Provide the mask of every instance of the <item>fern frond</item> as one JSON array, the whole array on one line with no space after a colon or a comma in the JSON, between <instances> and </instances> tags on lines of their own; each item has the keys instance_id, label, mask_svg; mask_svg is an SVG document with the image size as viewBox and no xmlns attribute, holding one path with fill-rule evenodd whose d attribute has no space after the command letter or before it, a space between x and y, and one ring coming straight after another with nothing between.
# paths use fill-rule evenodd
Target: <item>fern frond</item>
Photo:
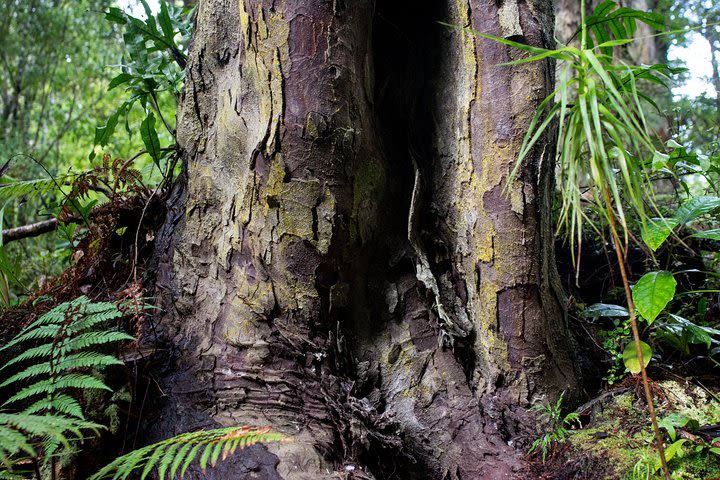
<instances>
[{"instance_id":1,"label":"fern frond","mask_svg":"<svg viewBox=\"0 0 720 480\"><path fill-rule=\"evenodd\" d=\"M110 365L121 365L124 363L113 356L90 351L69 355L58 362L54 367L47 363L38 364L29 366L24 370L12 376L0 384L0 387L4 387L22 380L45 374L50 374L53 369L56 372L62 372L80 368L109 366Z\"/></svg>"},{"instance_id":2,"label":"fern frond","mask_svg":"<svg viewBox=\"0 0 720 480\"><path fill-rule=\"evenodd\" d=\"M4 472L0 466L0 474L14 475L16 466L28 456L46 461L56 455L64 455L72 452L71 441L84 438L87 430L98 432L103 426L85 420L82 406L68 390L111 390L102 380L90 374L82 373L82 369L97 368L123 363L115 357L95 350L117 342L135 339L130 335L102 327L123 314L113 303L93 303L83 296L57 306L34 321L12 340L0 348L22 347L31 342L42 343L26 349L0 367L0 371L26 363L30 364L8 378L0 379L0 387L12 387L19 391L6 400L3 406L13 406L23 401L31 404L20 413L0 413L0 462L9 468ZM27 381L32 383L28 386L22 386Z\"/></svg>"},{"instance_id":3,"label":"fern frond","mask_svg":"<svg viewBox=\"0 0 720 480\"><path fill-rule=\"evenodd\" d=\"M70 315L72 322L76 324L87 318L93 319L99 315L102 321L112 318L117 318L122 315L115 304L107 302L97 302L93 303L89 298L83 295L69 302L62 303L44 314L26 327L25 330L31 330L43 325L56 325L68 323L68 314Z\"/></svg>"},{"instance_id":4,"label":"fern frond","mask_svg":"<svg viewBox=\"0 0 720 480\"><path fill-rule=\"evenodd\" d=\"M106 390L111 391L111 389L101 381L91 375L71 373L59 376L59 377L40 381L25 388L16 394L10 397L2 406L10 405L19 401L41 394L51 394L59 390L69 388L74 388L84 390L91 389Z\"/></svg>"},{"instance_id":5,"label":"fern frond","mask_svg":"<svg viewBox=\"0 0 720 480\"><path fill-rule=\"evenodd\" d=\"M23 413L28 414L33 414L44 411L60 413L83 420L85 419L81 406L78 401L68 395L61 393L56 393L51 399L45 398L39 400L27 408L23 410Z\"/></svg>"},{"instance_id":6,"label":"fern frond","mask_svg":"<svg viewBox=\"0 0 720 480\"><path fill-rule=\"evenodd\" d=\"M0 470L0 480L24 480L27 478L25 475L12 473L12 472Z\"/></svg>"},{"instance_id":7,"label":"fern frond","mask_svg":"<svg viewBox=\"0 0 720 480\"><path fill-rule=\"evenodd\" d=\"M34 328L28 327L6 344L0 347L0 351L30 340L35 340L47 338L54 338L59 333L60 327L57 325L41 325Z\"/></svg>"},{"instance_id":8,"label":"fern frond","mask_svg":"<svg viewBox=\"0 0 720 480\"><path fill-rule=\"evenodd\" d=\"M29 366L24 370L12 376L0 384L0 387L4 387L22 380L40 375L48 375L52 372L52 368L51 363L47 362Z\"/></svg>"},{"instance_id":9,"label":"fern frond","mask_svg":"<svg viewBox=\"0 0 720 480\"><path fill-rule=\"evenodd\" d=\"M183 463L180 475L181 479L184 475L189 466L196 457L199 450L201 446L200 444L196 444L186 455L186 456L182 461Z\"/></svg>"},{"instance_id":10,"label":"fern frond","mask_svg":"<svg viewBox=\"0 0 720 480\"><path fill-rule=\"evenodd\" d=\"M84 317L82 320L76 321L69 325L67 328L68 333L71 334L79 333L94 327L105 322L112 319L116 319L122 316L122 314L114 304L107 304L108 308L95 312L83 312Z\"/></svg>"},{"instance_id":11,"label":"fern frond","mask_svg":"<svg viewBox=\"0 0 720 480\"><path fill-rule=\"evenodd\" d=\"M190 459L188 466L194 457L194 455L188 455L189 451L193 448L193 444L189 443L183 443L180 447L177 453L174 457L171 464L170 469L169 478L174 479L177 472L180 466L184 459ZM185 467L182 471L181 478L185 471Z\"/></svg>"},{"instance_id":12,"label":"fern frond","mask_svg":"<svg viewBox=\"0 0 720 480\"><path fill-rule=\"evenodd\" d=\"M99 332L90 332L79 335L65 342L63 346L68 353L86 349L92 346L96 346L108 344L115 342L130 341L135 340L134 337L125 333L116 331L103 331Z\"/></svg>"},{"instance_id":13,"label":"fern frond","mask_svg":"<svg viewBox=\"0 0 720 480\"><path fill-rule=\"evenodd\" d=\"M51 352L48 348L48 344L44 344L39 346L30 348L21 353L17 356L9 360L1 368L0 366L0 371L12 365L28 360L32 360L37 359L43 357L47 357L51 355Z\"/></svg>"},{"instance_id":14,"label":"fern frond","mask_svg":"<svg viewBox=\"0 0 720 480\"><path fill-rule=\"evenodd\" d=\"M110 477L120 480L125 480L136 470L142 468L141 480L145 479L154 468L158 468L158 478L164 480L169 471L168 479L173 479L180 468L180 477L183 477L190 464L196 459L201 448L204 448L199 461L200 469L205 470L209 464L213 466L220 459L224 460L239 447L244 448L260 442L275 442L287 439L282 434L271 431L270 427L255 428L249 426L220 428L212 430L185 433L177 436L133 451L115 460L88 479L99 480Z\"/></svg>"},{"instance_id":15,"label":"fern frond","mask_svg":"<svg viewBox=\"0 0 720 480\"><path fill-rule=\"evenodd\" d=\"M0 204L4 205L13 200L24 198L31 198L40 195L44 195L54 191L58 191L58 185L61 185L74 176L70 175L57 178L58 179L48 178L20 181L14 180L7 177L0 179L3 183L0 186Z\"/></svg>"},{"instance_id":16,"label":"fern frond","mask_svg":"<svg viewBox=\"0 0 720 480\"><path fill-rule=\"evenodd\" d=\"M78 438L82 437L82 430L91 430L98 433L104 426L84 420L52 414L40 415L28 414L0 413L0 435L4 438L0 445L0 455L13 454L22 451L34 456L33 447L27 448L31 443L29 437L44 437L65 446L69 445L69 440L73 437ZM23 436L25 444L15 433L18 433Z\"/></svg>"},{"instance_id":17,"label":"fern frond","mask_svg":"<svg viewBox=\"0 0 720 480\"><path fill-rule=\"evenodd\" d=\"M22 451L34 457L35 452L31 445L27 436L15 429L0 424L0 458L5 464L8 457Z\"/></svg>"},{"instance_id":18,"label":"fern frond","mask_svg":"<svg viewBox=\"0 0 720 480\"><path fill-rule=\"evenodd\" d=\"M167 450L163 456L161 463L158 466L158 478L164 479L168 468L175 459L175 457L180 446L179 444L172 444Z\"/></svg>"},{"instance_id":19,"label":"fern frond","mask_svg":"<svg viewBox=\"0 0 720 480\"><path fill-rule=\"evenodd\" d=\"M41 415L0 413L0 464L4 465L6 469L0 468L0 474L11 475L21 474L21 478L28 478L22 475L22 468L17 468L29 458L37 458L39 451L46 460L57 454L66 452L70 450L72 441L83 438L83 430L91 430L97 433L105 427L98 424L75 418L71 418L60 415L50 414ZM9 477L0 475L0 479Z\"/></svg>"}]
</instances>

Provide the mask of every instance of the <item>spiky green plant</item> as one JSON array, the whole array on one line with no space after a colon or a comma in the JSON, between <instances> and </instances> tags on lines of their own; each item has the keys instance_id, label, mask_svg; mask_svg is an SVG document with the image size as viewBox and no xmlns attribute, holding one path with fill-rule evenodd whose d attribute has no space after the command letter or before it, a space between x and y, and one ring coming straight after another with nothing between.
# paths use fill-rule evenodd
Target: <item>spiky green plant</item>
<instances>
[{"instance_id":1,"label":"spiky green plant","mask_svg":"<svg viewBox=\"0 0 720 480\"><path fill-rule=\"evenodd\" d=\"M106 302L92 303L87 297L83 296L57 306L26 327L12 340L0 348L0 352L20 351L0 368L0 374L14 370L19 370L0 382L0 389L16 391L0 407L0 473L10 475L31 471L39 479L39 466L70 450L72 442L83 438L86 431L99 431L103 426L86 420L81 404L77 401L77 394L90 390L111 390L104 382L87 370L123 363L117 358L102 351L110 344L135 339L127 334L113 330L109 323L122 315L116 305Z\"/></svg>"},{"instance_id":2,"label":"spiky green plant","mask_svg":"<svg viewBox=\"0 0 720 480\"><path fill-rule=\"evenodd\" d=\"M573 423L580 428L582 425L579 416L576 412L571 412L562 417L562 404L565 392L563 391L558 399L555 403L542 404L536 405L530 408L531 411L537 412L538 418L544 425L545 429L540 437L535 440L528 451L528 455L540 450L543 464L544 463L551 447L555 444L565 441L569 434L567 427L571 427Z\"/></svg>"},{"instance_id":3,"label":"spiky green plant","mask_svg":"<svg viewBox=\"0 0 720 480\"><path fill-rule=\"evenodd\" d=\"M92 476L89 480L100 480L106 478L122 480L127 479L133 472L141 470L140 477L143 480L157 467L157 476L160 480L176 478L177 473L181 479L190 465L199 456L198 464L203 471L209 466L214 466L218 460L224 460L239 448L245 448L260 442L276 442L286 439L282 434L271 431L270 427L255 428L247 426L240 427L236 426L211 430L185 433L157 443L135 450L118 458Z\"/></svg>"}]
</instances>

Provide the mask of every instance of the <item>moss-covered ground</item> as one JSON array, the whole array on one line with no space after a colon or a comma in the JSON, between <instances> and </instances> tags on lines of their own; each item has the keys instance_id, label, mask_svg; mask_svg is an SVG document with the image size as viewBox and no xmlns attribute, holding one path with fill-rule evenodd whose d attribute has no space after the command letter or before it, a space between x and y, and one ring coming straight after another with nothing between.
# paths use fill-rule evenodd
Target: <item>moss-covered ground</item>
<instances>
[{"instance_id":1,"label":"moss-covered ground","mask_svg":"<svg viewBox=\"0 0 720 480\"><path fill-rule=\"evenodd\" d=\"M605 394L578 409L583 421L583 428L571 430L565 442L556 444L544 463L538 458L534 469L538 479L614 479L631 480L664 478L659 467L659 458L655 449L651 425L640 387L626 382L625 387ZM690 379L686 381L668 380L655 383L653 387L659 421L671 416L681 422L685 419L697 420L697 427L676 428L676 440L686 440L668 462L672 479L720 479L720 455L711 451L714 437L720 437L720 405L717 394ZM666 448L672 453L672 441L666 430L662 427Z\"/></svg>"}]
</instances>

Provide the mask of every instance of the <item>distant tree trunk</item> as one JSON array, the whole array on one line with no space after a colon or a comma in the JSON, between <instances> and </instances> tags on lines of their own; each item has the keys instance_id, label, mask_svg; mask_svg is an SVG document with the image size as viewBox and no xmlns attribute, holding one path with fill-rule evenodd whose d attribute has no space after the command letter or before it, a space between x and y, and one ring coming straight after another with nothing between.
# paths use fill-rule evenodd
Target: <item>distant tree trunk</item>
<instances>
[{"instance_id":1,"label":"distant tree trunk","mask_svg":"<svg viewBox=\"0 0 720 480\"><path fill-rule=\"evenodd\" d=\"M666 39L650 36L655 32L644 23L638 22L636 36L637 40L627 46L627 54L630 60L637 64L652 64L662 62L660 50L664 50L663 45L656 42L664 42ZM556 38L563 43L570 42L580 25L581 17L580 7L581 3L579 0L555 0L555 7L556 21L555 32ZM656 0L615 0L618 5L634 9L647 11L652 7ZM585 0L586 16L591 15L595 8L605 0Z\"/></svg>"},{"instance_id":2,"label":"distant tree trunk","mask_svg":"<svg viewBox=\"0 0 720 480\"><path fill-rule=\"evenodd\" d=\"M562 297L557 287L550 220L551 144L534 152L516 183L506 184L534 108L550 90L553 67L549 62L512 67L495 66L519 55L498 44L438 25L439 20L542 46L551 45L552 11L550 1L314 0L259 1L205 0L200 5L178 128L179 142L185 153L185 188L165 229L173 232L172 248L162 260L157 288L165 313L158 328L177 354L162 380L164 400L153 428L157 436L213 424L268 424L294 438L294 442L251 448L209 474L222 478L337 478L337 472L350 471L358 478L469 479L510 477L524 471L523 452L535 425L527 410L531 403L556 399L562 389L576 397L579 379L572 362Z\"/></svg>"}]
</instances>

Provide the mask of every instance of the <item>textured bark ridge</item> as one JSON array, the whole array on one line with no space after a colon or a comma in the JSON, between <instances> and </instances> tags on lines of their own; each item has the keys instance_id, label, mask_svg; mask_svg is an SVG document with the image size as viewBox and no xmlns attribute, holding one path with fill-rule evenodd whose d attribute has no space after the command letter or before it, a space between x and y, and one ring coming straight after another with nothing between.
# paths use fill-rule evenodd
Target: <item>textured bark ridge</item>
<instances>
[{"instance_id":1,"label":"textured bark ridge","mask_svg":"<svg viewBox=\"0 0 720 480\"><path fill-rule=\"evenodd\" d=\"M158 436L214 424L270 425L294 438L294 442L250 449L213 474L220 478L336 478L351 465L356 478L509 478L522 472L522 450L533 425L526 407L567 390L574 395L578 381L568 350L562 304L555 288L550 229L548 152L538 150L514 185L506 182L534 107L547 94L553 68L549 64L497 67L516 53L464 31L439 26L439 20L538 45L547 45L552 21L551 5L547 1L273 0L208 0L201 2L178 127L179 141L185 152L186 186L166 227L174 232L172 247L161 261L157 290L165 312L158 327L175 354L162 379L164 398L153 428Z\"/></svg>"}]
</instances>

